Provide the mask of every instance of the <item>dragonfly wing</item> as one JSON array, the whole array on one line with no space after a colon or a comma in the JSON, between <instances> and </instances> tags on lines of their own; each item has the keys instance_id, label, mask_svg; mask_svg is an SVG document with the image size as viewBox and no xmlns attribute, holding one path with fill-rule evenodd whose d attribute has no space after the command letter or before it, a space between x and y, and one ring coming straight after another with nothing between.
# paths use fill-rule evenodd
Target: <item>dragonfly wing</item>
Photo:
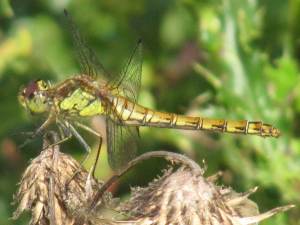
<instances>
[{"instance_id":1,"label":"dragonfly wing","mask_svg":"<svg viewBox=\"0 0 300 225\"><path fill-rule=\"evenodd\" d=\"M67 21L68 27L70 31L75 49L78 61L80 65L81 71L84 74L92 76L93 78L100 77L101 77L108 81L112 79L113 79L112 75L105 70L102 64L98 60L96 55L91 48L88 47L84 38L80 33L72 18L69 13L65 10L64 9L64 13Z\"/></svg>"},{"instance_id":2,"label":"dragonfly wing","mask_svg":"<svg viewBox=\"0 0 300 225\"><path fill-rule=\"evenodd\" d=\"M116 87L121 93L123 95L129 99L134 102L137 102L139 92L140 92L141 83L142 67L143 58L142 55L142 42L140 39L137 43L135 48L125 65L119 76L115 78L110 83L111 87Z\"/></svg>"},{"instance_id":3,"label":"dragonfly wing","mask_svg":"<svg viewBox=\"0 0 300 225\"><path fill-rule=\"evenodd\" d=\"M118 124L108 117L106 120L107 138L108 160L110 165L112 169L117 170L121 169L123 167L131 160L136 156L138 139L138 132L136 127L123 126Z\"/></svg>"},{"instance_id":4,"label":"dragonfly wing","mask_svg":"<svg viewBox=\"0 0 300 225\"><path fill-rule=\"evenodd\" d=\"M136 127L122 126L115 122L111 119L107 117L107 135L108 157L109 162L110 166L114 169L120 169L136 156L137 149L137 145L139 136L138 128ZM140 89L141 84L142 64L142 44L139 40L132 54L126 63L124 68L118 77L116 77L112 80L108 84L120 94L126 97L133 102L137 102L138 96ZM107 111L113 114L113 110L111 109Z\"/></svg>"}]
</instances>

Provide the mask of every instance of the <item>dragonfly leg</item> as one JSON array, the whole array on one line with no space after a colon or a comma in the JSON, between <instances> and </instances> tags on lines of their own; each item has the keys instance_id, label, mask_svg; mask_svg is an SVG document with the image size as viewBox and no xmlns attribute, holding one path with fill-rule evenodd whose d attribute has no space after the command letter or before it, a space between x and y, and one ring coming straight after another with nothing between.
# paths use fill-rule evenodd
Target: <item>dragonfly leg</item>
<instances>
[{"instance_id":1,"label":"dragonfly leg","mask_svg":"<svg viewBox=\"0 0 300 225\"><path fill-rule=\"evenodd\" d=\"M93 165L90 173L93 178L95 178L95 171L98 161L99 157L102 144L102 136L99 136L99 141L100 139L99 143L97 153L94 164ZM67 182L66 181L65 188L67 188L68 187L70 183L77 175L81 170L79 169L81 168L78 168ZM81 163L81 165L83 164L88 157L89 153L88 155L87 153L84 159Z\"/></svg>"},{"instance_id":2,"label":"dragonfly leg","mask_svg":"<svg viewBox=\"0 0 300 225\"><path fill-rule=\"evenodd\" d=\"M75 125L83 129L92 134L93 134L99 138L99 143L97 151L97 156L96 154L95 162L92 169L92 176L94 177L95 170L98 162L99 156L100 154L103 141L103 136L99 133L91 128L81 123L76 121L75 123L74 121L74 125Z\"/></svg>"},{"instance_id":3,"label":"dragonfly leg","mask_svg":"<svg viewBox=\"0 0 300 225\"><path fill-rule=\"evenodd\" d=\"M77 131L72 124L68 121L63 121L58 120L57 123L61 132L61 136L64 136L67 132L69 137L75 136L85 149L87 153L85 154L84 158L80 163L80 165L83 165L87 159L91 150L90 146L87 144L83 138ZM70 183L77 175L80 171L80 168L78 168L74 173L70 179L66 182L65 187L66 189Z\"/></svg>"},{"instance_id":4,"label":"dragonfly leg","mask_svg":"<svg viewBox=\"0 0 300 225\"><path fill-rule=\"evenodd\" d=\"M101 137L102 135L93 129L79 122L75 121L74 124L75 125L83 129L92 134L93 134L98 137Z\"/></svg>"},{"instance_id":5,"label":"dragonfly leg","mask_svg":"<svg viewBox=\"0 0 300 225\"><path fill-rule=\"evenodd\" d=\"M32 132L24 132L21 134L29 135L29 136L25 142L19 146L19 148L23 148L24 147L31 142L32 142L33 139L44 131L55 119L55 114L52 110L47 118L41 126L34 131Z\"/></svg>"},{"instance_id":6,"label":"dragonfly leg","mask_svg":"<svg viewBox=\"0 0 300 225\"><path fill-rule=\"evenodd\" d=\"M49 145L43 148L43 150L48 149L46 148L50 148L56 145L59 145L69 140L70 138L71 140L72 135L70 135L60 140L55 143Z\"/></svg>"},{"instance_id":7,"label":"dragonfly leg","mask_svg":"<svg viewBox=\"0 0 300 225\"><path fill-rule=\"evenodd\" d=\"M65 122L66 126L72 134L73 135L75 136L85 149L87 152L88 153L92 152L91 151L91 148L90 147L83 138L77 131L71 123L67 122L66 123Z\"/></svg>"},{"instance_id":8,"label":"dragonfly leg","mask_svg":"<svg viewBox=\"0 0 300 225\"><path fill-rule=\"evenodd\" d=\"M80 163L83 165L89 156L90 151L91 153L91 149L90 147L83 138L78 132L75 128L70 122L66 121L63 122L59 121L57 123L61 125L63 130L66 130L61 133L71 132L70 133L71 137L73 134L83 146L87 152L87 153L84 158ZM74 126L75 125L99 137L99 143L96 157L95 162L92 169L92 176L94 177L95 170L97 165L103 140L102 135L95 131L91 128L79 122L74 122Z\"/></svg>"},{"instance_id":9,"label":"dragonfly leg","mask_svg":"<svg viewBox=\"0 0 300 225\"><path fill-rule=\"evenodd\" d=\"M54 122L55 118L55 114L53 110L51 110L49 115L42 125L34 132L31 138L33 138L40 134L53 122Z\"/></svg>"},{"instance_id":10,"label":"dragonfly leg","mask_svg":"<svg viewBox=\"0 0 300 225\"><path fill-rule=\"evenodd\" d=\"M71 123L67 122L66 124L69 130L72 134L73 135L74 135L82 146L83 146L87 153L85 155L83 160L81 160L80 164L83 165L88 158L89 156L90 151L91 153L91 149L90 147L83 138L77 131Z\"/></svg>"},{"instance_id":11,"label":"dragonfly leg","mask_svg":"<svg viewBox=\"0 0 300 225\"><path fill-rule=\"evenodd\" d=\"M99 158L101 150L103 140L102 136L99 136L99 143L97 151L97 153L94 164L93 165L91 173L93 178L95 178L95 170L98 163Z\"/></svg>"},{"instance_id":12,"label":"dragonfly leg","mask_svg":"<svg viewBox=\"0 0 300 225\"><path fill-rule=\"evenodd\" d=\"M64 139L66 136L72 135L71 133L65 126L61 121L57 121L57 126L59 131L60 139Z\"/></svg>"},{"instance_id":13,"label":"dragonfly leg","mask_svg":"<svg viewBox=\"0 0 300 225\"><path fill-rule=\"evenodd\" d=\"M48 148L50 148L56 145L59 145L67 141L72 138L72 133L70 132L69 131L66 136L66 132L69 130L66 130L63 124L59 121L58 120L58 125L60 136L60 140L59 140L54 143L47 146L43 147L43 151L44 150Z\"/></svg>"}]
</instances>

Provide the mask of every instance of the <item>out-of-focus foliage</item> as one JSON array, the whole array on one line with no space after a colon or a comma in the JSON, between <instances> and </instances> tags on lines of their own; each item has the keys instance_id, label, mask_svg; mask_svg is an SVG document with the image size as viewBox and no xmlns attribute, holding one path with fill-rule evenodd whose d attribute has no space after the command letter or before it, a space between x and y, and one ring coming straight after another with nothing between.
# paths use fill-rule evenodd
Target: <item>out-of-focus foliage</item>
<instances>
[{"instance_id":1,"label":"out-of-focus foliage","mask_svg":"<svg viewBox=\"0 0 300 225\"><path fill-rule=\"evenodd\" d=\"M266 139L258 137L229 135L225 134L217 135L201 132L191 132L162 129L143 128L141 132L143 149L161 149L177 151L188 155L199 162L205 159L208 166L208 173L224 170L224 182L239 191L244 191L258 184L260 190L254 197L262 211L288 203L300 204L299 190L300 186L300 80L299 72L300 46L300 2L296 0L285 1L275 0L228 0L214 1L200 0L108 1L84 0L72 1L17 1L1 0L0 5L0 140L1 144L0 161L0 224L27 224L25 217L16 222L8 220L14 208L10 203L18 181L29 159L37 155L41 148L38 142L31 143L23 149L16 148L27 138L22 132L31 131L39 125L44 118L36 119L25 112L18 103L17 96L20 87L33 79L43 78L53 81L60 81L77 73L79 66L75 59L70 37L63 15L63 9L67 8L73 17L82 33L109 71L118 72L131 52L137 39L141 37L144 43L144 57L142 87L139 102L144 105L161 110L179 113L231 119L261 120L272 124L281 130L282 136L278 139ZM128 191L128 182L141 185L150 180L155 170L148 169L151 164L146 164L147 169L135 172L136 179L131 178L120 187L118 193ZM281 214L261 224L298 224L300 212L297 208L287 213ZM102 178L107 178L110 173L103 153L97 171ZM78 147L78 143L74 141L64 145L66 149L76 149L71 152L76 158L83 157L83 150ZM92 120L92 126L103 131L103 125L97 118ZM87 137L88 142L97 144L95 139Z\"/></svg>"}]
</instances>

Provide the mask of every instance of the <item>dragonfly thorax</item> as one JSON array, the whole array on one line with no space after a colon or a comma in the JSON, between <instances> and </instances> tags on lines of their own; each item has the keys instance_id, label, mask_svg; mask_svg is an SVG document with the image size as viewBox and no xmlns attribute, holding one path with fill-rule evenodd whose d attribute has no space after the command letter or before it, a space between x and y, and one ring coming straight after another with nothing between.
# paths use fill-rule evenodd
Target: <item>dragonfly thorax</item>
<instances>
[{"instance_id":1,"label":"dragonfly thorax","mask_svg":"<svg viewBox=\"0 0 300 225\"><path fill-rule=\"evenodd\" d=\"M59 99L55 100L55 103L59 111L70 116L74 116L87 117L92 116L101 115L104 113L104 109L103 104L100 97L96 96L95 94L88 91L84 88L78 87L78 88L68 93L68 96L64 97L63 99Z\"/></svg>"},{"instance_id":2,"label":"dragonfly thorax","mask_svg":"<svg viewBox=\"0 0 300 225\"><path fill-rule=\"evenodd\" d=\"M36 114L39 113L43 113L49 110L49 103L47 95L47 91L49 88L49 86L45 81L41 80L37 80L29 83L21 92L18 97L21 104L24 107L32 113Z\"/></svg>"}]
</instances>

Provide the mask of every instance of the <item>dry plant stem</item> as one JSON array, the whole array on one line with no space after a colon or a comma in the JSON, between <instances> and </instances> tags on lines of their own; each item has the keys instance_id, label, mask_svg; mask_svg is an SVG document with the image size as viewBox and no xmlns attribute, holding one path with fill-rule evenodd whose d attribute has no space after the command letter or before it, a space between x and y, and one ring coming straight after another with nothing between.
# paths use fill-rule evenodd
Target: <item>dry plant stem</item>
<instances>
[{"instance_id":1,"label":"dry plant stem","mask_svg":"<svg viewBox=\"0 0 300 225\"><path fill-rule=\"evenodd\" d=\"M152 152L144 153L128 163L125 168L124 168L118 173L112 176L109 180L105 182L103 186L99 189L89 207L88 206L88 211L91 212L96 206L98 202L101 198L104 192L116 181L132 168L139 163L151 158L163 158L169 161L183 164L191 169L195 175L199 175L199 176L203 175L204 171L199 167L199 165L189 158L181 154L165 151L154 151Z\"/></svg>"}]
</instances>

